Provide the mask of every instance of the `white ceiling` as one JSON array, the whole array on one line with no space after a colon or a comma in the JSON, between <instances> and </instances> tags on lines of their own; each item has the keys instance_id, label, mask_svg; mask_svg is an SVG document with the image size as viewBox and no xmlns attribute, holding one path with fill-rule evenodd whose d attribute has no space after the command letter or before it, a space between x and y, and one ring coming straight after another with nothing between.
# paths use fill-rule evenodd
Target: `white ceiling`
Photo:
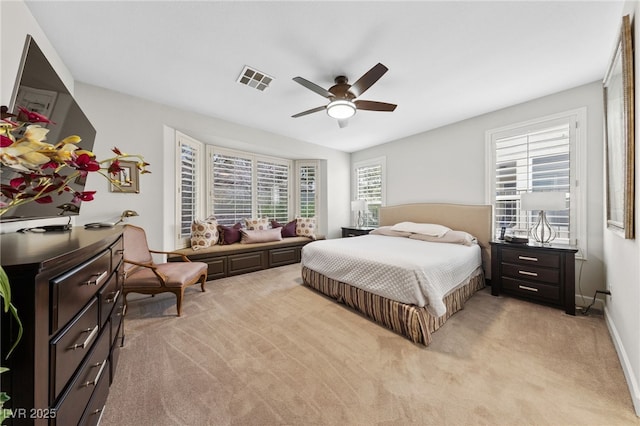
<instances>
[{"instance_id":1,"label":"white ceiling","mask_svg":"<svg viewBox=\"0 0 640 426\"><path fill-rule=\"evenodd\" d=\"M28 6L76 80L350 153L603 78L616 39L623 6L622 1L542 1L534 2L512 1L483 2L475 1L351 1L256 1L26 1ZM290 115L328 103L326 99L291 80L298 75L328 89L337 75L346 75L352 83L379 61L390 70L360 98L399 104L395 112L359 111L342 130L324 111L293 119ZM246 64L276 78L264 93L235 82Z\"/></svg>"}]
</instances>

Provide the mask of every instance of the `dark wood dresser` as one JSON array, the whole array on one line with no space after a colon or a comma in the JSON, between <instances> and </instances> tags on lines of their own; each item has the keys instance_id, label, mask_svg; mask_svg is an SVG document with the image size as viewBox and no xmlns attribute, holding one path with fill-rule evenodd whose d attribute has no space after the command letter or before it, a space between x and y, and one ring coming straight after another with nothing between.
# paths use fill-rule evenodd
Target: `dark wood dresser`
<instances>
[{"instance_id":1,"label":"dark wood dresser","mask_svg":"<svg viewBox=\"0 0 640 426\"><path fill-rule=\"evenodd\" d=\"M10 315L2 313L2 364L11 370L1 376L1 389L12 398L5 406L14 412L8 423L16 425L55 425L98 424L116 368L122 334L123 300L122 294L123 272L123 251L122 228L92 229L76 228L66 232L35 233L31 232L2 234L0 258L11 284L12 298L24 327L24 335L16 349L6 361L5 357L17 332L16 324Z\"/></svg>"},{"instance_id":2,"label":"dark wood dresser","mask_svg":"<svg viewBox=\"0 0 640 426\"><path fill-rule=\"evenodd\" d=\"M575 315L575 253L579 250L571 246L561 245L539 246L524 244L514 244L501 241L491 241L492 257L492 270L491 291L493 296L498 296L501 292L533 301L564 308L566 314Z\"/></svg>"}]
</instances>

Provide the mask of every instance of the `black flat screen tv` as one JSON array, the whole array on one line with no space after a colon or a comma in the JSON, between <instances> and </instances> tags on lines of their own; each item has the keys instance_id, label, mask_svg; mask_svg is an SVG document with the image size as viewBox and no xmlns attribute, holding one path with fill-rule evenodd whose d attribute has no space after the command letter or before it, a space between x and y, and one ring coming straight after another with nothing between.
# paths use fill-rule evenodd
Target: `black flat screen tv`
<instances>
[{"instance_id":1,"label":"black flat screen tv","mask_svg":"<svg viewBox=\"0 0 640 426\"><path fill-rule=\"evenodd\" d=\"M50 130L46 138L46 142L54 144L68 136L79 135L82 141L77 145L82 149L93 151L96 131L31 35L27 36L11 100L8 105L9 110L17 113L18 106L43 114L55 123L40 124ZM70 202L74 195L67 192L60 194L52 191L53 202L45 204L29 202L13 208L0 216L0 222L17 221L65 216L70 215L79 215L80 205L77 205L78 209L66 210L60 206ZM7 183L18 175L9 168L0 166L0 179L3 183ZM85 182L82 180L75 180L71 185L75 191L83 191Z\"/></svg>"}]
</instances>

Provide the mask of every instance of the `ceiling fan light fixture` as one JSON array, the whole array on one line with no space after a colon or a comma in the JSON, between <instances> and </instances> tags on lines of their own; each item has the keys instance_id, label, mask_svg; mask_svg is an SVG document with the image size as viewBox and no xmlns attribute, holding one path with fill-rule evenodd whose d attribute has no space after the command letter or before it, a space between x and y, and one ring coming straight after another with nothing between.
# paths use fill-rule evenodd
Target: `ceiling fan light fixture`
<instances>
[{"instance_id":1,"label":"ceiling fan light fixture","mask_svg":"<svg viewBox=\"0 0 640 426\"><path fill-rule=\"evenodd\" d=\"M346 100L334 100L327 105L326 109L329 116L336 119L347 119L355 115L356 111L356 106L353 102Z\"/></svg>"}]
</instances>

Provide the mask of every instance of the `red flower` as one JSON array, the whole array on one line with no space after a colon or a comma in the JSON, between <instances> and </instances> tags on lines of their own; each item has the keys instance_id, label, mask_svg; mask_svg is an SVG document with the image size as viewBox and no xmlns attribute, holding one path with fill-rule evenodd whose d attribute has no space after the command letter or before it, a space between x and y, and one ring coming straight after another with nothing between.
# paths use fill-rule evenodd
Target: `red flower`
<instances>
[{"instance_id":1,"label":"red flower","mask_svg":"<svg viewBox=\"0 0 640 426\"><path fill-rule=\"evenodd\" d=\"M0 135L0 147L3 148L10 146L13 142L9 137L2 135Z\"/></svg>"},{"instance_id":2,"label":"red flower","mask_svg":"<svg viewBox=\"0 0 640 426\"><path fill-rule=\"evenodd\" d=\"M94 195L97 191L84 191L82 192L76 192L71 203L76 204L80 201L91 201L94 199Z\"/></svg>"},{"instance_id":3,"label":"red flower","mask_svg":"<svg viewBox=\"0 0 640 426\"><path fill-rule=\"evenodd\" d=\"M93 158L87 154L84 153L75 158L67 163L78 170L85 171L89 171L91 172L100 170L100 164Z\"/></svg>"},{"instance_id":4,"label":"red flower","mask_svg":"<svg viewBox=\"0 0 640 426\"><path fill-rule=\"evenodd\" d=\"M120 164L119 160L114 160L109 166L108 168L108 172L111 174L116 175L123 170Z\"/></svg>"},{"instance_id":5,"label":"red flower","mask_svg":"<svg viewBox=\"0 0 640 426\"><path fill-rule=\"evenodd\" d=\"M19 121L24 121L32 123L51 123L56 124L50 120L45 116L36 112L29 110L23 107L18 106L19 111L18 118Z\"/></svg>"},{"instance_id":6,"label":"red flower","mask_svg":"<svg viewBox=\"0 0 640 426\"><path fill-rule=\"evenodd\" d=\"M123 155L121 151L116 147L115 146L112 150L115 154L119 156L122 155Z\"/></svg>"}]
</instances>

